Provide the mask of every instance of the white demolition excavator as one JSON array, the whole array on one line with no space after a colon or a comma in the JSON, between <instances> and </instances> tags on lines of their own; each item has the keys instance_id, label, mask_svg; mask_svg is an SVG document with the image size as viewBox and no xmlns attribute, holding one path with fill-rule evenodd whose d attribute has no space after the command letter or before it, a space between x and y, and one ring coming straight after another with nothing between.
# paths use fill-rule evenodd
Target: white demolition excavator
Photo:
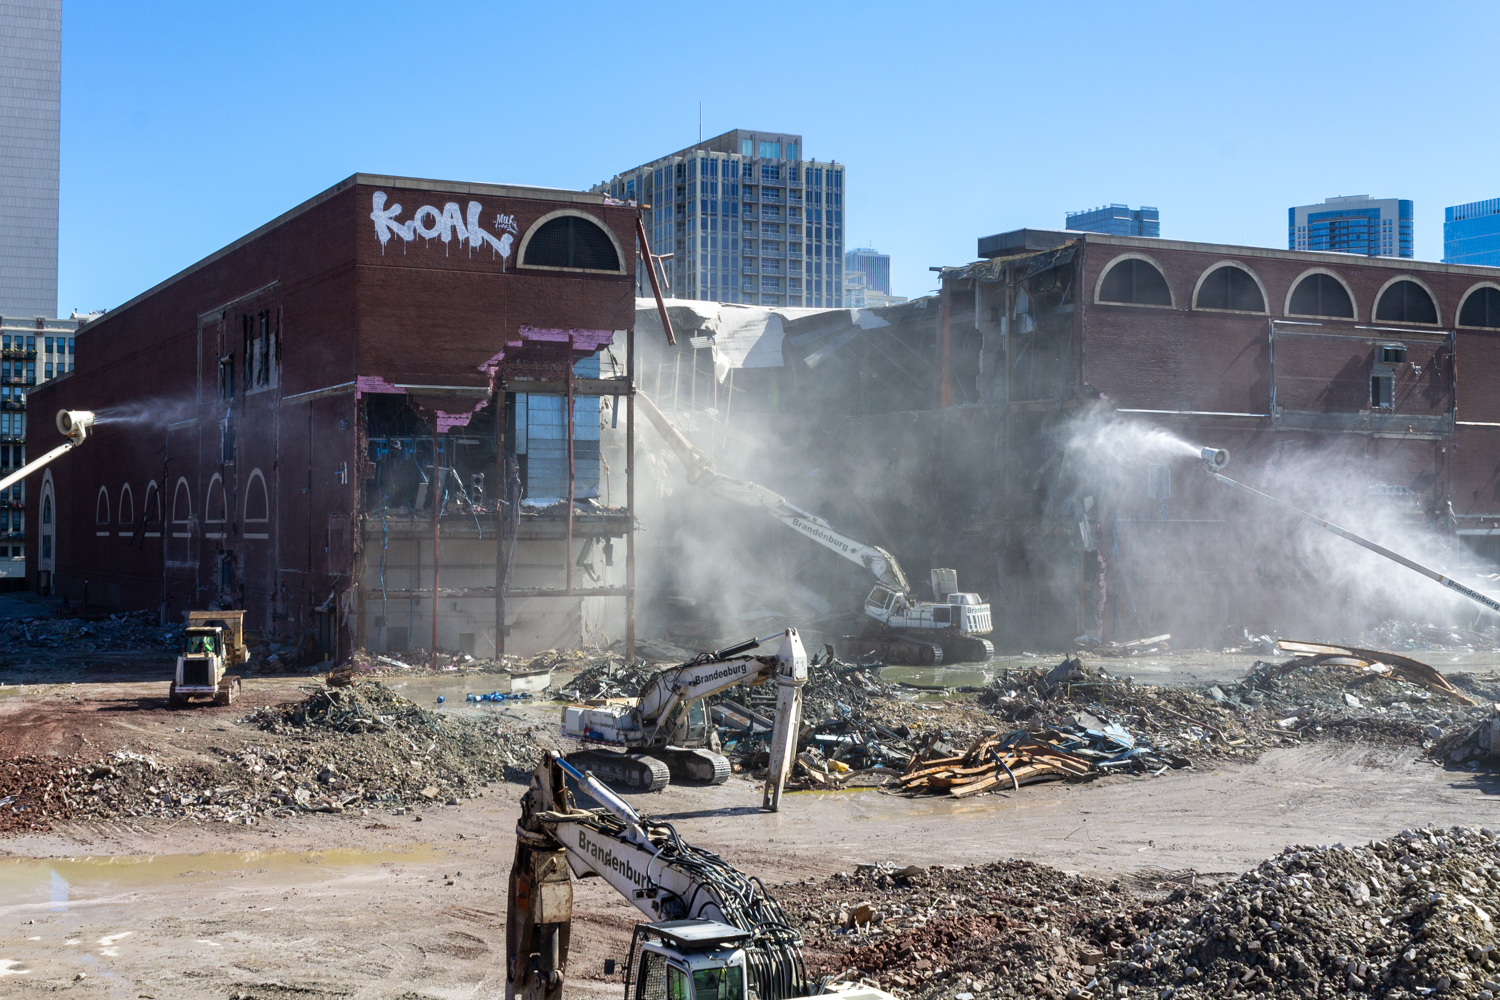
<instances>
[{"instance_id":1,"label":"white demolition excavator","mask_svg":"<svg viewBox=\"0 0 1500 1000\"><path fill-rule=\"evenodd\" d=\"M624 973L624 1000L788 1000L830 994L848 1000L893 1000L890 994L859 984L810 982L803 962L800 932L759 880L744 875L717 855L687 844L671 825L642 817L598 780L548 753L523 796L514 864L510 873L506 928L507 1000L562 1000L568 960L573 903L572 876L602 878L649 919L636 925ZM566 783L569 776L603 808L577 809Z\"/></svg>"},{"instance_id":2,"label":"white demolition excavator","mask_svg":"<svg viewBox=\"0 0 1500 1000\"><path fill-rule=\"evenodd\" d=\"M712 461L691 443L642 392L634 399L681 460L689 482L737 505L759 509L795 531L870 571L876 582L864 601L863 611L878 626L852 639L846 654L859 659L872 654L889 663L921 665L961 662L981 662L993 655L993 646L984 637L992 632L991 608L977 594L958 591L956 569L932 569L930 578L935 601L916 600L900 565L888 550L852 538L822 518L796 506L777 493L757 484L733 479L716 472Z\"/></svg>"},{"instance_id":3,"label":"white demolition excavator","mask_svg":"<svg viewBox=\"0 0 1500 1000\"><path fill-rule=\"evenodd\" d=\"M753 652L777 637L748 641L721 651L703 654L689 663L659 671L637 698L601 700L563 707L562 735L595 746L567 755L571 766L593 772L616 788L633 792L657 791L673 780L685 784L711 785L723 783L731 773L728 759L708 747L710 728L703 699L738 685L757 686L774 681L777 686L777 704L771 747L772 765L768 774L766 806L775 810L791 755L786 748L795 748L801 719L802 689L807 677L808 658L796 629L790 627L780 634L781 642L774 657Z\"/></svg>"}]
</instances>

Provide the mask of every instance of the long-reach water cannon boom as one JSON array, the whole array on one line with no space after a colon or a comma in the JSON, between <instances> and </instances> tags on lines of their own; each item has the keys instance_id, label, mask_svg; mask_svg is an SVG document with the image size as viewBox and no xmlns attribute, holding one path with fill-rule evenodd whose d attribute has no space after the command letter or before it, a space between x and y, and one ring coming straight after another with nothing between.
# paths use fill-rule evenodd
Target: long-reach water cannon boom
<instances>
[{"instance_id":1,"label":"long-reach water cannon boom","mask_svg":"<svg viewBox=\"0 0 1500 1000\"><path fill-rule=\"evenodd\" d=\"M56 427L67 438L66 442L0 479L0 491L5 489L75 448L86 439L88 429L94 424L95 416L92 411L80 410L59 410L56 416Z\"/></svg>"},{"instance_id":2,"label":"long-reach water cannon boom","mask_svg":"<svg viewBox=\"0 0 1500 1000\"><path fill-rule=\"evenodd\" d=\"M1493 611L1500 613L1500 602L1467 587L1451 578L1344 528L1283 501L1223 475L1221 470L1227 466L1229 458L1228 450L1205 447L1201 452L1203 470L1212 478L1292 513L1335 534L1427 577Z\"/></svg>"}]
</instances>

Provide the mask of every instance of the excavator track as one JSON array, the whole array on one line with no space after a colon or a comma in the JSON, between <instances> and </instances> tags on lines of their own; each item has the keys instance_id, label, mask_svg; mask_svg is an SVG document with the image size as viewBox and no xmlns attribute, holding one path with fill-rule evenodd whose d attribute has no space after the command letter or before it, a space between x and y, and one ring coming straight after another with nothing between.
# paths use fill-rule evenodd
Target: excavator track
<instances>
[{"instance_id":1,"label":"excavator track","mask_svg":"<svg viewBox=\"0 0 1500 1000\"><path fill-rule=\"evenodd\" d=\"M621 792L639 793L660 791L669 784L672 776L667 764L653 756L621 753L604 750L584 749L568 754L565 760L580 771L591 771L611 788Z\"/></svg>"},{"instance_id":2,"label":"excavator track","mask_svg":"<svg viewBox=\"0 0 1500 1000\"><path fill-rule=\"evenodd\" d=\"M982 663L987 661L993 656L994 648L988 640L973 636L955 635L942 637L941 643L944 650L944 663Z\"/></svg>"},{"instance_id":3,"label":"excavator track","mask_svg":"<svg viewBox=\"0 0 1500 1000\"><path fill-rule=\"evenodd\" d=\"M943 648L938 644L904 635L876 633L872 635L852 636L844 638L845 655L851 659L864 660L872 656L881 662L893 665L928 666L941 665L945 660Z\"/></svg>"},{"instance_id":4,"label":"excavator track","mask_svg":"<svg viewBox=\"0 0 1500 1000\"><path fill-rule=\"evenodd\" d=\"M688 785L719 785L727 781L731 772L730 761L724 756L705 749L668 747L653 752L655 756L665 761L674 783Z\"/></svg>"}]
</instances>

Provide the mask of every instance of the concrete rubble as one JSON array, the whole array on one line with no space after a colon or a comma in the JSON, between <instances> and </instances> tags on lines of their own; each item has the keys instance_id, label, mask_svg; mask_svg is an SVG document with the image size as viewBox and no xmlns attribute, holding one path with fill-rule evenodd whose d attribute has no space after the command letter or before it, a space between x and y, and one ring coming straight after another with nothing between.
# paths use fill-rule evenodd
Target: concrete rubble
<instances>
[{"instance_id":1,"label":"concrete rubble","mask_svg":"<svg viewBox=\"0 0 1500 1000\"><path fill-rule=\"evenodd\" d=\"M1494 944L1493 914L1500 911L1500 840L1488 828L1416 829L1358 847L1291 847L1239 877L1217 885L1188 871L1107 883L1016 860L967 867L862 865L854 873L778 887L778 899L801 919L815 971L856 974L914 998L1050 997L1068 1000L1119 998L1317 997L1344 994L1404 998L1436 994L1492 1000L1500 990L1500 952Z\"/></svg>"}]
</instances>

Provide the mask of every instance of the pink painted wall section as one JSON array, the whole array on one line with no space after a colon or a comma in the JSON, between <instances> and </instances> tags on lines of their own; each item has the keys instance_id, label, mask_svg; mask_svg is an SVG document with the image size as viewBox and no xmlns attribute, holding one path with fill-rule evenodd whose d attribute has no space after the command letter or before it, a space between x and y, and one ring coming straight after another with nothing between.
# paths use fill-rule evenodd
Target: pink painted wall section
<instances>
[{"instance_id":1,"label":"pink painted wall section","mask_svg":"<svg viewBox=\"0 0 1500 1000\"><path fill-rule=\"evenodd\" d=\"M531 341L566 342L572 337L576 351L592 352L603 346L613 345L614 330L568 329L551 329L539 328L522 325L519 330L523 338Z\"/></svg>"},{"instance_id":2,"label":"pink painted wall section","mask_svg":"<svg viewBox=\"0 0 1500 1000\"><path fill-rule=\"evenodd\" d=\"M376 376L356 376L356 395L371 393L380 394L405 394L404 390L383 378Z\"/></svg>"}]
</instances>

